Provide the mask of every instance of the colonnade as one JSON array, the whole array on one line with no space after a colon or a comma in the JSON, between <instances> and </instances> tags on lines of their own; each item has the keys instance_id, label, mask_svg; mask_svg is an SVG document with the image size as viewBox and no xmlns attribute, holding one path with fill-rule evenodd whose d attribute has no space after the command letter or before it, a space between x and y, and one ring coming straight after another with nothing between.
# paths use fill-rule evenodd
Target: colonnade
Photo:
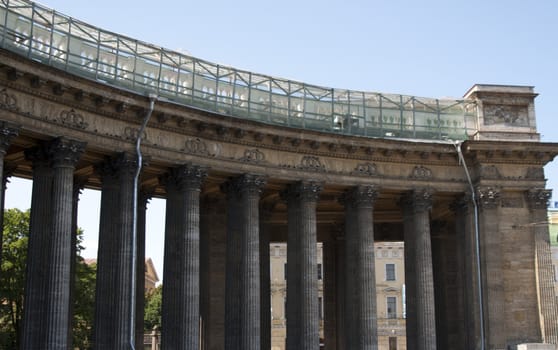
<instances>
[{"instance_id":1,"label":"colonnade","mask_svg":"<svg viewBox=\"0 0 558 350\"><path fill-rule=\"evenodd\" d=\"M76 225L77 198L84 179L74 178L74 169L85 149L85 143L64 138L56 138L25 150L25 157L32 164L33 188L22 339L23 349L68 349L71 345L71 292L73 247L72 238ZM444 257L434 254L432 244L442 244L431 235L434 226L430 216L433 203L433 189L425 187L401 192L397 204L401 212L405 247L407 349L432 350L450 341L437 339L437 329L448 329L461 322L466 325L457 331L464 348L478 342L478 294L465 291L468 285L475 286L474 263L470 258L474 252L469 201L464 197L454 203L454 245L437 250L455 251L458 268L440 267L436 276L433 260L443 261ZM270 349L269 270L269 229L265 223L275 208L262 205L261 197L268 180L264 175L246 173L229 177L220 187L224 211L216 207L206 212L210 219L224 217L224 303L222 347L228 350ZM166 193L165 250L162 325L162 345L164 349L214 349L207 345L204 323L213 322L215 317L208 312L204 278L209 272L203 244L204 226L199 222L211 203L202 205L204 181L209 169L192 163L185 163L168 169L158 180ZM325 349L378 349L374 254L374 206L382 188L362 184L347 188L338 199L344 209L344 232L335 239L324 241ZM101 183L101 201L94 334L94 349L129 349L131 326L141 335L141 322L130 325L129 316L133 307L141 318L142 298L134 306L131 301L132 234L134 210L138 210L139 257L143 259L146 205L154 189L142 188L138 205L133 204L135 157L127 153L117 153L94 166ZM317 208L324 183L300 179L283 186L277 196L287 207L287 330L286 349L291 350L318 350L320 342L316 261L318 235ZM490 256L483 256L483 282L487 283L486 296L490 301L483 314L490 323L489 339L496 349L507 340L499 337L497 318L503 313L502 278L502 257L498 251L499 232L495 202L499 192L491 188L480 188L480 229L494 234L484 236L481 243L490 250ZM553 305L553 294L546 280L550 272L548 244L543 231L536 231L534 238L537 261L542 268L538 270L542 304ZM549 191L531 190L526 197L531 215L542 220ZM0 165L4 170L3 157L12 137L17 136L17 127L4 123L0 127ZM545 331L550 338L556 333L555 310L543 309ZM458 286L443 295L435 294L435 279L443 289L450 276L459 276ZM458 304L455 315L435 308L454 302ZM137 283L137 295L143 294L143 284ZM2 171L4 185L10 172ZM135 272L142 281L143 268Z\"/></svg>"}]
</instances>

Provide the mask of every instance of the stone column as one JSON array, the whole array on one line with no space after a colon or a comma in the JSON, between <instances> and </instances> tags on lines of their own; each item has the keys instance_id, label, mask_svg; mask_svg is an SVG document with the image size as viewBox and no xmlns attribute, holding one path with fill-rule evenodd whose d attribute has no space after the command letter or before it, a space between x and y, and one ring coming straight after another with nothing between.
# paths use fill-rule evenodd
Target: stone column
<instances>
[{"instance_id":1,"label":"stone column","mask_svg":"<svg viewBox=\"0 0 558 350\"><path fill-rule=\"evenodd\" d=\"M33 171L32 198L31 202L30 223L26 269L26 282L24 300L23 329L21 341L22 349L31 350L41 348L44 344L40 343L44 340L43 326L45 321L45 295L46 247L50 233L51 211L52 172L45 144L25 150L25 158L32 161Z\"/></svg>"},{"instance_id":2,"label":"stone column","mask_svg":"<svg viewBox=\"0 0 558 350\"><path fill-rule=\"evenodd\" d=\"M48 153L51 158L53 174L51 209L51 230L47 244L42 248L47 250L45 276L47 280L45 294L46 319L43 326L46 338L41 348L50 349L67 349L72 344L68 344L70 295L71 249L72 239L73 175L75 166L85 147L85 143L59 138L52 141L49 145Z\"/></svg>"},{"instance_id":3,"label":"stone column","mask_svg":"<svg viewBox=\"0 0 558 350\"><path fill-rule=\"evenodd\" d=\"M316 207L321 185L311 181L304 181L289 185L282 197L287 200L288 212L287 269L287 350L319 350L319 331L318 298L317 269Z\"/></svg>"},{"instance_id":4,"label":"stone column","mask_svg":"<svg viewBox=\"0 0 558 350\"><path fill-rule=\"evenodd\" d=\"M414 190L404 195L402 199L404 220L405 250L409 249L412 250L412 259L407 260L407 253L405 264L409 263L414 264L415 269L414 274L415 278L414 282L412 299L414 299L413 315L415 319L416 335L416 350L436 350L436 334L434 292L432 261L432 255L430 231L430 213L432 202L432 192L428 189L421 189L419 190ZM407 246L408 238L409 235L413 235L411 246ZM413 342L410 338L407 342Z\"/></svg>"},{"instance_id":5,"label":"stone column","mask_svg":"<svg viewBox=\"0 0 558 350\"><path fill-rule=\"evenodd\" d=\"M154 189L147 189L143 188L139 193L138 199L137 226L137 257L136 274L137 278L136 289L136 309L135 316L136 341L135 339L136 348L141 348L144 340L144 319L145 297L145 245L146 223L146 215L147 205L152 196Z\"/></svg>"},{"instance_id":6,"label":"stone column","mask_svg":"<svg viewBox=\"0 0 558 350\"><path fill-rule=\"evenodd\" d=\"M4 209L4 203L5 187L6 181L4 167L4 157L8 149L13 138L17 136L19 132L19 127L16 126L9 123L3 122L0 121L0 183L2 186L2 191L0 199L1 200L0 207L2 211L0 214L0 264L1 266L2 258L3 227Z\"/></svg>"},{"instance_id":7,"label":"stone column","mask_svg":"<svg viewBox=\"0 0 558 350\"><path fill-rule=\"evenodd\" d=\"M225 341L226 339L225 349L260 349L261 342L260 333L260 288L259 239L259 201L261 190L266 184L264 177L248 174L244 174L229 181L224 186L229 202L229 211L237 216L228 215L227 244L227 261L226 310L226 323L235 319L238 323L238 332L235 336L230 333L232 330L230 326L226 325ZM230 271L237 276L237 281L231 281ZM229 264L233 264L232 270L229 270ZM235 303L238 305L232 305L228 303Z\"/></svg>"},{"instance_id":8,"label":"stone column","mask_svg":"<svg viewBox=\"0 0 558 350\"><path fill-rule=\"evenodd\" d=\"M115 328L115 311L114 307L115 303L114 294L116 286L115 283L115 269L116 229L117 223L115 214L119 209L118 201L119 195L118 172L113 165L114 159L107 157L104 162L96 166L96 171L101 178L101 193L100 216L97 260L96 283L94 327L94 333L93 338L94 348L100 350L112 347L112 333Z\"/></svg>"},{"instance_id":9,"label":"stone column","mask_svg":"<svg viewBox=\"0 0 558 350\"><path fill-rule=\"evenodd\" d=\"M133 181L137 163L134 156L126 153L121 153L116 156L108 159L99 169L102 173L101 221L100 226L97 268L96 304L94 332L95 342L95 349L129 349L130 326L129 319L131 304L131 280L130 276L132 248L133 212L134 208L133 201Z\"/></svg>"},{"instance_id":10,"label":"stone column","mask_svg":"<svg viewBox=\"0 0 558 350\"><path fill-rule=\"evenodd\" d=\"M479 319L478 290L477 269L475 247L474 222L472 218L471 197L469 193L457 199L451 204L450 208L455 214L455 224L456 240L458 256L458 279L457 283L460 287L460 292L463 299L462 303L463 307L461 313L463 316L463 349L474 349L478 347L480 334L479 327L480 323Z\"/></svg>"},{"instance_id":11,"label":"stone column","mask_svg":"<svg viewBox=\"0 0 558 350\"><path fill-rule=\"evenodd\" d=\"M270 277L270 234L271 226L269 222L274 208L274 204L269 205L262 205L260 211L261 222L260 225L260 236L259 240L260 246L260 290L261 298L260 309L261 313L260 317L261 323L260 328L261 348L266 350L271 348L271 300Z\"/></svg>"},{"instance_id":12,"label":"stone column","mask_svg":"<svg viewBox=\"0 0 558 350\"><path fill-rule=\"evenodd\" d=\"M504 285L502 265L502 237L499 226L500 219L498 211L500 204L500 189L489 187L479 187L477 190L477 197L479 202L480 212L479 216L481 263L482 269L484 310L485 318L485 333L488 349L502 349L506 347L506 338L504 317L505 313L505 304Z\"/></svg>"},{"instance_id":13,"label":"stone column","mask_svg":"<svg viewBox=\"0 0 558 350\"><path fill-rule=\"evenodd\" d=\"M162 347L170 349L199 349L199 332L200 276L199 272L200 262L200 235L199 216L201 184L206 175L205 170L198 166L188 164L171 169L162 182L166 185L167 198L165 232L165 248L162 325Z\"/></svg>"},{"instance_id":14,"label":"stone column","mask_svg":"<svg viewBox=\"0 0 558 350\"><path fill-rule=\"evenodd\" d=\"M373 205L378 193L376 188L372 186L359 186L346 191L342 199L345 206L345 252L346 265L345 270L345 335L346 349L357 349L378 350L378 336L377 327L374 246L373 217Z\"/></svg>"},{"instance_id":15,"label":"stone column","mask_svg":"<svg viewBox=\"0 0 558 350\"><path fill-rule=\"evenodd\" d=\"M537 276L537 283L539 302L539 311L544 343L553 344L558 344L558 314L555 291L553 283L554 277L550 246L550 240L547 221L547 215L548 201L551 196L551 190L539 188L535 188L526 192L527 201L531 214L531 222L535 223L533 226L535 245Z\"/></svg>"}]
</instances>

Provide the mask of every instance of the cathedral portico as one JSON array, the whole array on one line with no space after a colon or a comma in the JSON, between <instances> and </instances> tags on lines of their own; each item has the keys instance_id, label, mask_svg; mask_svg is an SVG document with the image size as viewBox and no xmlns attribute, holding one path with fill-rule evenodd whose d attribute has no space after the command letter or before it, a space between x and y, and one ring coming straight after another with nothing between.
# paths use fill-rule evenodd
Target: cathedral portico
<instances>
[{"instance_id":1,"label":"cathedral portico","mask_svg":"<svg viewBox=\"0 0 558 350\"><path fill-rule=\"evenodd\" d=\"M294 92L266 91L273 101L265 102L259 84L226 83L221 76L198 81L219 84L225 93L189 86L190 95L157 84L158 97L143 136L142 152L147 160L142 166L138 189L134 188L133 175L138 166L134 145L150 102L143 92L156 86L137 77L138 86L124 87L120 77L110 84L56 66L20 57L20 42L6 37L9 45L0 50L0 166L10 165L10 175L34 180L28 254L23 335L23 348L67 349L72 214L75 201L74 178L79 178L85 188L101 190L101 203L94 339L96 349L125 349L130 345L129 311L142 305L130 303L133 212L138 210L141 233L148 197L166 198L165 249L162 340L164 349L266 349L271 346L269 242L287 242L286 305L287 349L318 350L323 339L326 349L378 349L378 308L374 281L379 269L374 262L374 242L404 241L407 350L452 349L454 339L463 339L463 349L479 349L483 339L488 350L502 349L524 343L556 343L556 300L552 290L547 229L542 225L547 197L543 167L558 154L558 144L540 142L535 123L533 88L476 84L462 101L434 101L424 111L388 104L385 95L361 93L362 99L340 100L335 89L325 90L322 100L304 100ZM320 320L318 278L324 272L324 320ZM318 242L323 242L324 269L316 269ZM244 99L228 90L242 88L254 94ZM136 189L146 192L138 203L132 203ZM426 103L426 99L397 96ZM142 234L137 249L144 251Z\"/></svg>"}]
</instances>

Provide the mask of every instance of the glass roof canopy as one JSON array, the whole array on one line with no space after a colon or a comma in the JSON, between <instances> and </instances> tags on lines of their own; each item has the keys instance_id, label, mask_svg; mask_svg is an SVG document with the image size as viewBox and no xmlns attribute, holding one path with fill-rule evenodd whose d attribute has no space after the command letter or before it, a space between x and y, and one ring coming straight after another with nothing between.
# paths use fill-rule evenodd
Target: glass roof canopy
<instances>
[{"instance_id":1,"label":"glass roof canopy","mask_svg":"<svg viewBox=\"0 0 558 350\"><path fill-rule=\"evenodd\" d=\"M0 0L0 47L73 74L141 94L154 93L172 102L243 119L250 119L266 123L333 133L375 137L388 137L439 140L447 139L462 140L467 139L468 127L476 114L475 101L422 98L411 96L326 88L251 72L213 63L104 30L64 15L41 5L26 0Z\"/></svg>"}]
</instances>

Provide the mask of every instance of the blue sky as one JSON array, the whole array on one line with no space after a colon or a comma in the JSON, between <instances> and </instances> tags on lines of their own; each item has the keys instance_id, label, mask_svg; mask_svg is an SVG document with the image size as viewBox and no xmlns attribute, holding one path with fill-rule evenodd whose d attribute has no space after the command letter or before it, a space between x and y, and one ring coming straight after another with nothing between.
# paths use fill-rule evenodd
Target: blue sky
<instances>
[{"instance_id":1,"label":"blue sky","mask_svg":"<svg viewBox=\"0 0 558 350\"><path fill-rule=\"evenodd\" d=\"M558 102L558 2L553 0L525 1L508 0L480 1L408 1L394 0L381 2L369 0L319 1L313 0L249 1L171 1L43 0L42 4L63 13L110 31L123 34L173 50L186 51L192 55L206 60L252 71L329 87L433 97L461 97L474 83L524 85L534 86L539 96L536 100L537 126L544 142L558 142L554 102ZM149 208L147 254L152 256L158 272L162 275L162 245L164 226L164 201L154 200ZM80 202L80 225L88 233L86 254L95 258L99 193L86 190ZM555 191L558 185L558 159L545 168L549 188ZM7 206L20 205L8 189Z\"/></svg>"}]
</instances>

